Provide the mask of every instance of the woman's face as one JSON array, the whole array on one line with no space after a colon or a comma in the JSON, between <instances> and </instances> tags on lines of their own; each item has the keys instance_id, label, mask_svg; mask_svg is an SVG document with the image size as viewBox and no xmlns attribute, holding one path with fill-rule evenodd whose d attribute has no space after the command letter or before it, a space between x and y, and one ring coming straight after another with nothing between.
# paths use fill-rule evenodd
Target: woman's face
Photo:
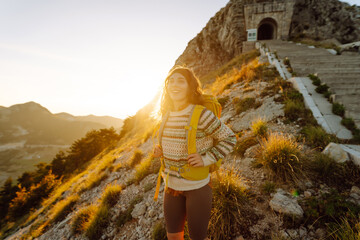
<instances>
[{"instance_id":1,"label":"woman's face","mask_svg":"<svg viewBox=\"0 0 360 240\"><path fill-rule=\"evenodd\" d=\"M168 80L167 89L168 93L170 97L173 102L182 102L187 101L187 99L189 88L187 81L183 75L179 73L173 73Z\"/></svg>"}]
</instances>

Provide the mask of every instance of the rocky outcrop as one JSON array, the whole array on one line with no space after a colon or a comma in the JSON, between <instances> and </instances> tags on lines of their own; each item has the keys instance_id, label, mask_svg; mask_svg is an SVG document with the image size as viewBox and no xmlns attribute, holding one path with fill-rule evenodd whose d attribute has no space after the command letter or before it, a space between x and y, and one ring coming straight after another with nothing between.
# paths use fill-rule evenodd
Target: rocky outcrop
<instances>
[{"instance_id":1,"label":"rocky outcrop","mask_svg":"<svg viewBox=\"0 0 360 240\"><path fill-rule=\"evenodd\" d=\"M175 65L185 65L193 69L200 78L213 70L218 68L238 54L242 53L243 47L243 42L247 40L245 19L244 14L244 5L251 4L262 4L266 2L275 2L275 0L231 0L226 6L217 12L215 16L211 18L205 27L188 44L182 55L176 60ZM289 34L290 38L306 37L318 40L332 39L343 44L360 40L360 27L359 8L355 6L350 6L337 0L296 0ZM290 0L277 0L279 5ZM271 11L267 14L271 17Z\"/></svg>"},{"instance_id":2,"label":"rocky outcrop","mask_svg":"<svg viewBox=\"0 0 360 240\"><path fill-rule=\"evenodd\" d=\"M287 193L281 189L278 189L277 193L274 196L271 200L269 204L271 208L275 211L288 216L293 217L296 219L301 219L303 216L304 212L303 210L298 203L296 198Z\"/></svg>"},{"instance_id":3,"label":"rocky outcrop","mask_svg":"<svg viewBox=\"0 0 360 240\"><path fill-rule=\"evenodd\" d=\"M246 40L246 30L244 26L243 9L243 5L242 1L236 1L231 1L211 18L207 24L198 35L189 42L184 52L176 61L175 65L186 65L192 68L196 74L200 77L224 64L234 57L242 52L242 42Z\"/></svg>"},{"instance_id":4,"label":"rocky outcrop","mask_svg":"<svg viewBox=\"0 0 360 240\"><path fill-rule=\"evenodd\" d=\"M343 44L360 40L360 21L357 17L359 11L358 7L349 5L349 4L341 2L337 0L297 0L294 9L290 32L290 37L308 37L317 40L322 40L334 38Z\"/></svg>"}]
</instances>

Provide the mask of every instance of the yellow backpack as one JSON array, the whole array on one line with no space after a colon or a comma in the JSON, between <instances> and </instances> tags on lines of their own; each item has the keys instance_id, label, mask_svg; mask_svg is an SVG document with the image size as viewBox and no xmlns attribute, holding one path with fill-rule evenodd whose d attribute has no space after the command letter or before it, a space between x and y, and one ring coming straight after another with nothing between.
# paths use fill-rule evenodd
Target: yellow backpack
<instances>
[{"instance_id":1,"label":"yellow backpack","mask_svg":"<svg viewBox=\"0 0 360 240\"><path fill-rule=\"evenodd\" d=\"M203 95L204 101L204 105L195 105L189 119L189 124L185 128L187 131L187 136L188 154L192 154L197 152L196 145L196 133L198 124L202 111L206 108L213 112L219 119L221 115L221 105L214 96L210 95ZM181 167L170 166L169 170L176 171L184 178L190 180L201 180L207 178L210 172L216 171L220 167L222 158L215 163L209 166L201 167L193 167L188 164ZM161 182L161 174L164 170L165 166L163 158L161 158L161 166L159 172L154 200L156 201L158 196L159 191ZM162 142L162 136L164 127L170 113L167 113L164 117L160 126L158 137L160 146ZM165 182L165 188L167 188L168 172Z\"/></svg>"}]
</instances>

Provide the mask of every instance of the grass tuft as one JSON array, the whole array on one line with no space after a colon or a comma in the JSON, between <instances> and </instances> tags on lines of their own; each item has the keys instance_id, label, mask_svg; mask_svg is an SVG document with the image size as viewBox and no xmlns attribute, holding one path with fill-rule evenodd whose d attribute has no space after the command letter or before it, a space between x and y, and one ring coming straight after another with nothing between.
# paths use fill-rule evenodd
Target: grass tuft
<instances>
[{"instance_id":1,"label":"grass tuft","mask_svg":"<svg viewBox=\"0 0 360 240\"><path fill-rule=\"evenodd\" d=\"M277 133L270 133L268 139L262 140L261 147L258 153L257 162L263 166L275 179L283 181L289 181L296 182L302 173L301 169L302 165L301 160L301 148L295 140L289 136L283 134Z\"/></svg>"},{"instance_id":2,"label":"grass tuft","mask_svg":"<svg viewBox=\"0 0 360 240\"><path fill-rule=\"evenodd\" d=\"M141 150L137 149L138 150L135 150L132 157L129 162L129 167L133 168L138 164L140 163L142 158L143 158L143 152Z\"/></svg>"},{"instance_id":3,"label":"grass tuft","mask_svg":"<svg viewBox=\"0 0 360 240\"><path fill-rule=\"evenodd\" d=\"M71 229L74 235L75 234L81 234L85 232L91 220L94 216L96 212L98 207L95 205L91 205L81 209L74 214L76 215L72 218L71 225Z\"/></svg>"},{"instance_id":4,"label":"grass tuft","mask_svg":"<svg viewBox=\"0 0 360 240\"><path fill-rule=\"evenodd\" d=\"M238 227L242 225L242 221L245 216L243 211L245 206L248 201L248 194L246 189L240 185L241 181L240 177L232 170L229 171L225 170L219 170L219 178L215 178L213 182L213 200L211 216L209 227L209 232L211 239L233 239L237 233Z\"/></svg>"},{"instance_id":5,"label":"grass tuft","mask_svg":"<svg viewBox=\"0 0 360 240\"><path fill-rule=\"evenodd\" d=\"M167 238L167 233L163 222L162 221L158 221L154 226L152 232L152 240L166 240Z\"/></svg>"},{"instance_id":6,"label":"grass tuft","mask_svg":"<svg viewBox=\"0 0 360 240\"><path fill-rule=\"evenodd\" d=\"M344 105L336 102L335 101L332 105L332 111L333 113L342 117L343 117L345 113L345 109Z\"/></svg>"},{"instance_id":7,"label":"grass tuft","mask_svg":"<svg viewBox=\"0 0 360 240\"><path fill-rule=\"evenodd\" d=\"M155 159L153 156L149 156L149 157L136 166L135 170L136 170L135 174L131 182L134 182L135 184L139 184L141 180L142 180L147 176L150 174L159 172L160 167L160 161L159 159Z\"/></svg>"},{"instance_id":8,"label":"grass tuft","mask_svg":"<svg viewBox=\"0 0 360 240\"><path fill-rule=\"evenodd\" d=\"M261 190L265 193L270 194L275 192L276 190L276 184L274 182L266 181L265 183L261 185Z\"/></svg>"},{"instance_id":9,"label":"grass tuft","mask_svg":"<svg viewBox=\"0 0 360 240\"><path fill-rule=\"evenodd\" d=\"M259 118L252 123L251 127L252 131L255 136L263 137L267 137L267 132L268 128L267 126L267 122L265 121L261 118Z\"/></svg>"},{"instance_id":10,"label":"grass tuft","mask_svg":"<svg viewBox=\"0 0 360 240\"><path fill-rule=\"evenodd\" d=\"M319 148L317 149L322 150L331 142L338 142L338 141L337 137L331 134L326 133L320 126L305 126L301 131L301 133L305 138L306 143L312 147L315 148Z\"/></svg>"},{"instance_id":11,"label":"grass tuft","mask_svg":"<svg viewBox=\"0 0 360 240\"><path fill-rule=\"evenodd\" d=\"M72 210L73 207L79 199L79 196L77 195L73 195L63 200L58 202L52 209L53 213L51 217L50 216L51 222L58 222L64 219L73 209Z\"/></svg>"},{"instance_id":12,"label":"grass tuft","mask_svg":"<svg viewBox=\"0 0 360 240\"><path fill-rule=\"evenodd\" d=\"M85 234L90 240L97 240L101 238L103 234L103 230L107 227L109 219L109 207L105 205L101 205L94 215L94 216L90 221L88 226L87 227Z\"/></svg>"},{"instance_id":13,"label":"grass tuft","mask_svg":"<svg viewBox=\"0 0 360 240\"><path fill-rule=\"evenodd\" d=\"M103 205L107 205L109 207L113 207L117 202L121 193L122 189L122 187L118 185L108 185L104 191L104 192L101 199Z\"/></svg>"}]
</instances>

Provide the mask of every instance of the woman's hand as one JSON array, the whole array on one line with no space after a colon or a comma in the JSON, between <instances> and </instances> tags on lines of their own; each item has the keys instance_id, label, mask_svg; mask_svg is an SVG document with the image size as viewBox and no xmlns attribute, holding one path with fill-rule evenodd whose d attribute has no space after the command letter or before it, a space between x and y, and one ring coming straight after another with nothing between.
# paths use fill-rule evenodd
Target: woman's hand
<instances>
[{"instance_id":1,"label":"woman's hand","mask_svg":"<svg viewBox=\"0 0 360 240\"><path fill-rule=\"evenodd\" d=\"M154 157L157 158L161 157L163 155L162 150L160 145L156 145L154 149Z\"/></svg>"},{"instance_id":2,"label":"woman's hand","mask_svg":"<svg viewBox=\"0 0 360 240\"><path fill-rule=\"evenodd\" d=\"M200 154L199 153L196 153L188 155L188 162L190 166L195 167L203 167L204 165L204 163Z\"/></svg>"}]
</instances>

